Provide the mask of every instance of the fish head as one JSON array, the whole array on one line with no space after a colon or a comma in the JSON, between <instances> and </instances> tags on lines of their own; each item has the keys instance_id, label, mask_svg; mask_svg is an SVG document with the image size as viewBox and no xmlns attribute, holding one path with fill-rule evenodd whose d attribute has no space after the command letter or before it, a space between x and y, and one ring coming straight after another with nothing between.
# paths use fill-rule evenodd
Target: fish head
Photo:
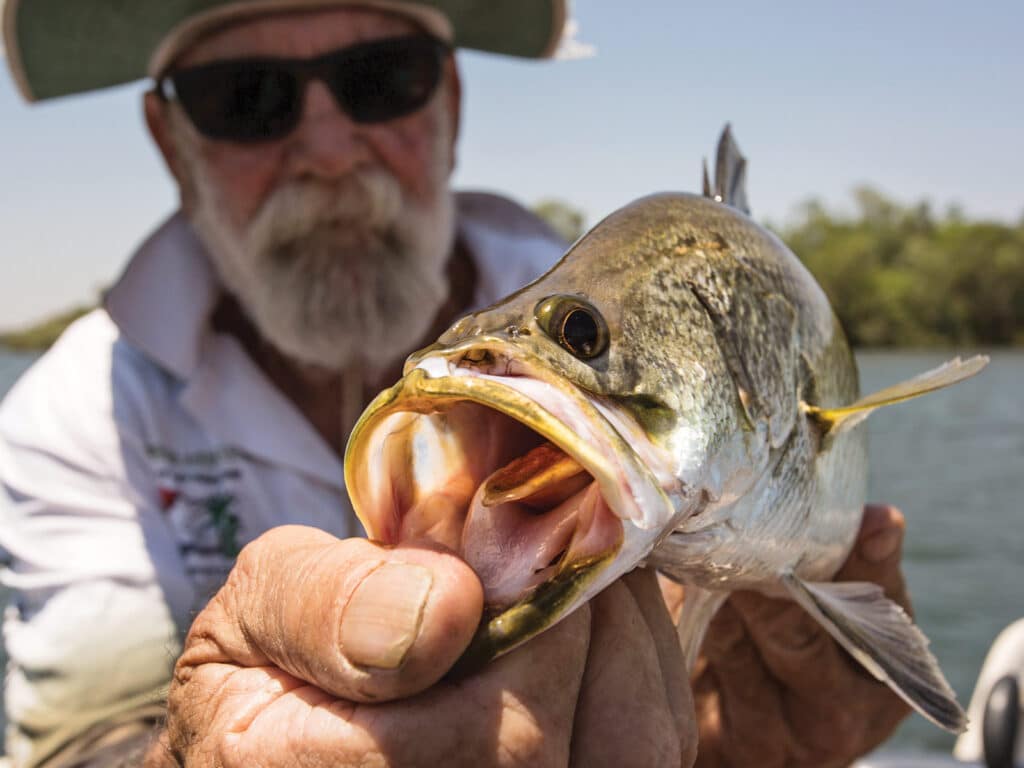
<instances>
[{"instance_id":1,"label":"fish head","mask_svg":"<svg viewBox=\"0 0 1024 768\"><path fill-rule=\"evenodd\" d=\"M700 506L709 456L744 416L705 307L686 283L680 264L718 246L714 232L701 230L701 212L744 218L727 207L694 195L672 194L647 197L609 216L578 241L550 272L501 302L457 321L434 345L409 356L402 380L373 400L354 428L346 452L346 483L356 512L370 537L389 545L429 541L459 552L481 578L489 615L474 646L479 661L501 654L551 625L644 560L655 545Z\"/></svg>"}]
</instances>

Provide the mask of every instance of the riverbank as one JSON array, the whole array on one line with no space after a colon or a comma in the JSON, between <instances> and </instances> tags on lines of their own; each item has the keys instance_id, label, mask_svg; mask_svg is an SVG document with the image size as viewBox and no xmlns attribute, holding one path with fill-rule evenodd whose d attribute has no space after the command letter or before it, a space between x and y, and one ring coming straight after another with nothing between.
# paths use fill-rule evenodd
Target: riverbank
<instances>
[{"instance_id":1,"label":"riverbank","mask_svg":"<svg viewBox=\"0 0 1024 768\"><path fill-rule=\"evenodd\" d=\"M41 352L50 347L70 324L94 308L90 306L79 306L53 316L42 321L19 330L0 333L0 353L5 349L11 352Z\"/></svg>"}]
</instances>

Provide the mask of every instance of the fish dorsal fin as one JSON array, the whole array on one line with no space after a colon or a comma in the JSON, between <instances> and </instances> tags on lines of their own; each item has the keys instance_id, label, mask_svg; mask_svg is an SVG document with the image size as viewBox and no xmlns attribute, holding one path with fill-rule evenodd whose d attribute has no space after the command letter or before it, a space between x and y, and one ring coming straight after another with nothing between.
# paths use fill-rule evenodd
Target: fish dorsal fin
<instances>
[{"instance_id":1,"label":"fish dorsal fin","mask_svg":"<svg viewBox=\"0 0 1024 768\"><path fill-rule=\"evenodd\" d=\"M703 192L705 196L728 205L749 215L750 211L746 193L746 159L742 154L731 132L731 127L727 122L718 141L716 156L714 188L712 190L708 176L706 160L704 164L703 183Z\"/></svg>"},{"instance_id":2,"label":"fish dorsal fin","mask_svg":"<svg viewBox=\"0 0 1024 768\"><path fill-rule=\"evenodd\" d=\"M828 431L839 431L856 425L876 409L911 399L961 382L980 372L990 362L986 355L977 355L965 361L958 357L922 374L864 397L849 405L835 408L822 408L801 403L802 410L817 421Z\"/></svg>"},{"instance_id":3,"label":"fish dorsal fin","mask_svg":"<svg viewBox=\"0 0 1024 768\"><path fill-rule=\"evenodd\" d=\"M967 718L928 647L928 640L901 607L886 597L880 586L866 582L838 582L816 583L806 582L790 573L781 578L792 597L806 610L860 663L877 679L884 682L921 714L941 727L956 733L965 730Z\"/></svg>"}]
</instances>

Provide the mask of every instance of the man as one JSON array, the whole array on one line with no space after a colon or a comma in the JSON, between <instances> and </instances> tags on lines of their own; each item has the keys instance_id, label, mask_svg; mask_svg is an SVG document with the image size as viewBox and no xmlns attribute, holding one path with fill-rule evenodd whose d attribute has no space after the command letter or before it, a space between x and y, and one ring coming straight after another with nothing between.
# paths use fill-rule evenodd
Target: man
<instances>
[{"instance_id":1,"label":"man","mask_svg":"<svg viewBox=\"0 0 1024 768\"><path fill-rule=\"evenodd\" d=\"M150 72L157 86L145 96L146 123L180 189L182 211L143 244L101 309L78 322L19 384L0 409L1 544L14 562L3 578L17 593L7 617L9 749L18 766L135 764L148 746L147 765L687 765L693 761L699 721L704 765L842 765L886 736L905 708L857 667L794 606L747 595L734 599L712 627L692 701L668 613L651 574L633 573L551 631L464 681L442 680L481 620L481 586L464 562L427 541L387 550L358 538L341 481L340 454L353 419L370 394L396 376L401 359L469 307L488 303L537 275L559 255L562 245L528 213L497 197L450 195L461 91L450 43L536 57L550 53L565 20L560 1L467 3L396 0L125 3L101 0L65 5L58 19L42 0L7 0L7 55L27 96L43 98L120 82ZM874 579L905 601L897 563L902 526L897 512L872 509L844 575ZM154 742L152 725L163 721L165 687L179 651L163 730Z\"/></svg>"}]
</instances>

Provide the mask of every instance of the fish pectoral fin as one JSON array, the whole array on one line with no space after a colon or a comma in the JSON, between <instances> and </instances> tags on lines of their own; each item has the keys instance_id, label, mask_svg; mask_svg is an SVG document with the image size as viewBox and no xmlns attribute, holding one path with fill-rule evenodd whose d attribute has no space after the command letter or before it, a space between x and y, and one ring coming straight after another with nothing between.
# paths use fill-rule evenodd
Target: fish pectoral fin
<instances>
[{"instance_id":1,"label":"fish pectoral fin","mask_svg":"<svg viewBox=\"0 0 1024 768\"><path fill-rule=\"evenodd\" d=\"M801 402L801 409L818 422L828 431L839 431L856 425L876 409L914 398L961 382L980 372L990 362L986 355L977 355L964 361L958 357L922 374L864 397L849 405L836 408L822 408Z\"/></svg>"},{"instance_id":2,"label":"fish pectoral fin","mask_svg":"<svg viewBox=\"0 0 1024 768\"><path fill-rule=\"evenodd\" d=\"M806 610L861 664L877 679L884 682L921 714L941 727L959 734L966 728L967 718L928 647L928 640L901 607L885 596L880 586L867 582L805 582L789 572L781 579L793 598Z\"/></svg>"}]
</instances>

